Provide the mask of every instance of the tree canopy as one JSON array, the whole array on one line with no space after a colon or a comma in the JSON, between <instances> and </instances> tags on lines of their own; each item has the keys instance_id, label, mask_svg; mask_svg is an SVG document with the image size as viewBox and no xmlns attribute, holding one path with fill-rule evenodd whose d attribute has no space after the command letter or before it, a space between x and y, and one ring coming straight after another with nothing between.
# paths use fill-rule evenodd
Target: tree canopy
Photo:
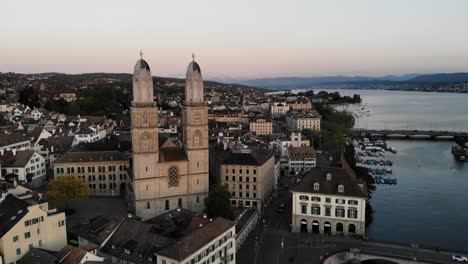
<instances>
[{"instance_id":1,"label":"tree canopy","mask_svg":"<svg viewBox=\"0 0 468 264\"><path fill-rule=\"evenodd\" d=\"M30 87L27 87L19 91L19 95L18 102L25 105L29 106L31 108L39 107L40 105L39 99L39 95L38 91Z\"/></svg>"},{"instance_id":2,"label":"tree canopy","mask_svg":"<svg viewBox=\"0 0 468 264\"><path fill-rule=\"evenodd\" d=\"M207 215L211 218L222 217L227 219L234 220L234 213L232 209L231 202L230 203L231 194L228 190L227 186L221 185L215 185L210 191L207 198L205 200L206 211Z\"/></svg>"},{"instance_id":3,"label":"tree canopy","mask_svg":"<svg viewBox=\"0 0 468 264\"><path fill-rule=\"evenodd\" d=\"M64 176L53 180L49 181L46 196L49 202L53 203L56 206L61 205L65 205L65 207L68 207L68 202L74 199L87 197L89 191L88 186L86 182L72 176Z\"/></svg>"}]
</instances>

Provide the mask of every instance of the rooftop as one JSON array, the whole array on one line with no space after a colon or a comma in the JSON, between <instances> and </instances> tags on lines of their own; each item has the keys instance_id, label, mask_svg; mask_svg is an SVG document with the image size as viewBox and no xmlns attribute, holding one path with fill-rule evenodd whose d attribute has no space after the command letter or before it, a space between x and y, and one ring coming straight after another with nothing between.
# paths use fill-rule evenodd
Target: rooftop
<instances>
[{"instance_id":1,"label":"rooftop","mask_svg":"<svg viewBox=\"0 0 468 264\"><path fill-rule=\"evenodd\" d=\"M68 152L63 155L56 160L54 164L66 163L77 162L85 162L108 161L127 161L130 159L122 153L115 151L94 151L92 152Z\"/></svg>"},{"instance_id":2,"label":"rooftop","mask_svg":"<svg viewBox=\"0 0 468 264\"><path fill-rule=\"evenodd\" d=\"M322 194L346 196L364 198L368 198L365 188L364 183L360 181L354 180L352 178L347 172L344 168L330 167L323 167L319 168L312 168L304 177L301 183L290 191L294 192L313 193ZM338 192L338 186L343 184L344 188L343 192ZM316 183L320 184L318 190L314 190L314 184ZM363 185L363 189L358 185L362 183ZM329 175L329 179L327 179L327 174Z\"/></svg>"}]
</instances>

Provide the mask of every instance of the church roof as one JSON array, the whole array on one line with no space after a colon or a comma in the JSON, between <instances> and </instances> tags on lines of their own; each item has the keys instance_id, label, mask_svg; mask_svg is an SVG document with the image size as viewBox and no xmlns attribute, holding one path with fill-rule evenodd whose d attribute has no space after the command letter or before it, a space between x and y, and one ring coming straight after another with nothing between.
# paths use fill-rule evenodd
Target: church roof
<instances>
[{"instance_id":1,"label":"church roof","mask_svg":"<svg viewBox=\"0 0 468 264\"><path fill-rule=\"evenodd\" d=\"M201 69L197 62L193 61L189 64L187 71L187 73L192 72L197 72L201 74Z\"/></svg>"},{"instance_id":2,"label":"church roof","mask_svg":"<svg viewBox=\"0 0 468 264\"><path fill-rule=\"evenodd\" d=\"M177 147L173 148L168 148L160 149L159 154L160 152L159 159L162 162L164 162L179 161L188 160L188 159L184 150Z\"/></svg>"},{"instance_id":3,"label":"church roof","mask_svg":"<svg viewBox=\"0 0 468 264\"><path fill-rule=\"evenodd\" d=\"M145 70L150 71L150 67L148 63L143 59L139 59L141 60L138 60L135 66L134 71L136 72L140 70Z\"/></svg>"}]
</instances>

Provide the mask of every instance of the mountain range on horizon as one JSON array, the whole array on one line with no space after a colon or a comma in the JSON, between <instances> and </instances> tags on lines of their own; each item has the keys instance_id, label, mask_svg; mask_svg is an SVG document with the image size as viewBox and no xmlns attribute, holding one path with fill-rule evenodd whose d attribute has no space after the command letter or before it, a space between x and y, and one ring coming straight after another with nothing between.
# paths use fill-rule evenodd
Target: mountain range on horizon
<instances>
[{"instance_id":1,"label":"mountain range on horizon","mask_svg":"<svg viewBox=\"0 0 468 264\"><path fill-rule=\"evenodd\" d=\"M312 77L283 77L261 78L246 80L238 80L237 83L252 86L275 89L306 88L321 86L355 85L396 85L415 84L422 83L426 84L431 83L449 83L468 82L468 73L464 72L460 72L458 73L445 73L423 74L388 75L379 77L361 76L346 76L340 75L334 76Z\"/></svg>"}]
</instances>

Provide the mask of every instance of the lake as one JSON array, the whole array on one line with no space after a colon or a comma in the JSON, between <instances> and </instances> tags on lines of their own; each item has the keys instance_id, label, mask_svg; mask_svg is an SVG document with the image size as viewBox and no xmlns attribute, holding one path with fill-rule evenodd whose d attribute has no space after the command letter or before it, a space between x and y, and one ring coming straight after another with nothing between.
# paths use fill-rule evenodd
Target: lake
<instances>
[{"instance_id":1,"label":"lake","mask_svg":"<svg viewBox=\"0 0 468 264\"><path fill-rule=\"evenodd\" d=\"M417 243L424 245L463 250L468 250L468 163L463 164L455 161L449 149L455 143L448 141L401 140L387 140L388 145L397 148L398 153L387 156L394 161L393 171L398 181L398 185L377 185L377 191L372 195L371 203L375 211L374 216L374 221L368 228L368 235L370 239L412 243ZM356 127L367 128L447 130L468 131L468 94L430 93L420 92L367 90L335 90L345 95L360 94L363 101L362 105L348 107L358 115Z\"/></svg>"}]
</instances>

